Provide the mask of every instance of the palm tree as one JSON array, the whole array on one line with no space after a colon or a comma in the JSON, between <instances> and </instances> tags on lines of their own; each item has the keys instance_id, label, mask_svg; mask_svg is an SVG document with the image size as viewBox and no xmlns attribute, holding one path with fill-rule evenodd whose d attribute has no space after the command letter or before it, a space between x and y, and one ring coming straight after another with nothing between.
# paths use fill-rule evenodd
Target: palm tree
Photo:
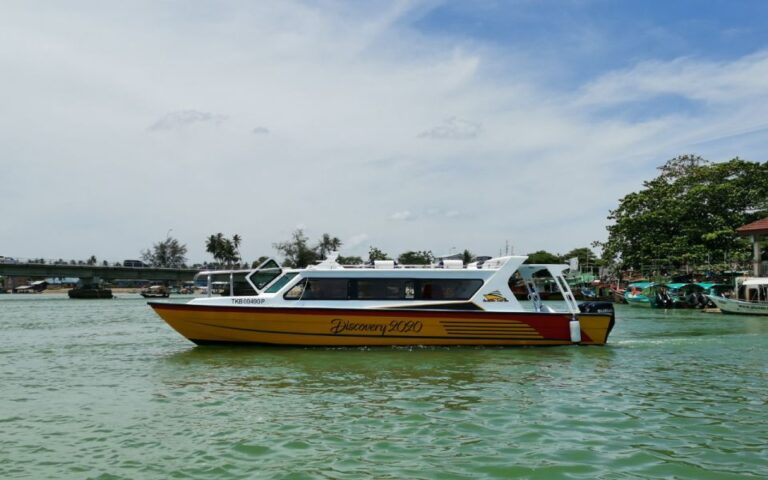
<instances>
[{"instance_id":1,"label":"palm tree","mask_svg":"<svg viewBox=\"0 0 768 480\"><path fill-rule=\"evenodd\" d=\"M222 233L219 233L215 235L210 235L206 241L206 251L212 255L215 261L221 260L222 256L222 246L224 237Z\"/></svg>"},{"instance_id":2,"label":"palm tree","mask_svg":"<svg viewBox=\"0 0 768 480\"><path fill-rule=\"evenodd\" d=\"M337 237L331 237L328 233L324 233L317 247L318 252L321 259L326 259L328 253L336 251L340 248L342 244L341 240Z\"/></svg>"},{"instance_id":3,"label":"palm tree","mask_svg":"<svg viewBox=\"0 0 768 480\"><path fill-rule=\"evenodd\" d=\"M234 260L239 262L241 258L239 250L239 247L241 243L242 239L240 235L239 234L235 234L232 238L232 242L234 247L234 252L236 255L236 259Z\"/></svg>"},{"instance_id":4,"label":"palm tree","mask_svg":"<svg viewBox=\"0 0 768 480\"><path fill-rule=\"evenodd\" d=\"M230 265L241 260L238 249L242 239L239 235L235 234L231 240L227 238L220 232L215 235L210 235L206 241L206 251L212 254L214 260L220 263Z\"/></svg>"}]
</instances>

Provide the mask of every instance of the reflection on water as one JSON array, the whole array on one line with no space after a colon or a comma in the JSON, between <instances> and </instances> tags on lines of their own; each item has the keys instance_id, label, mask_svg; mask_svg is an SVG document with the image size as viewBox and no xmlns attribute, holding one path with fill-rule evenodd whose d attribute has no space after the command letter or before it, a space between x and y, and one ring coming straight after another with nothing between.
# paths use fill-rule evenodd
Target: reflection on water
<instances>
[{"instance_id":1,"label":"reflection on water","mask_svg":"<svg viewBox=\"0 0 768 480\"><path fill-rule=\"evenodd\" d=\"M768 396L766 340L768 325L765 319L617 307L617 325L607 347L495 348L295 348L194 346L167 327L144 303L131 299L85 303L44 298L0 300L0 379L0 477L57 478L119 477L136 478L447 478L758 478L768 476L765 422L754 421L764 416Z\"/></svg>"}]
</instances>

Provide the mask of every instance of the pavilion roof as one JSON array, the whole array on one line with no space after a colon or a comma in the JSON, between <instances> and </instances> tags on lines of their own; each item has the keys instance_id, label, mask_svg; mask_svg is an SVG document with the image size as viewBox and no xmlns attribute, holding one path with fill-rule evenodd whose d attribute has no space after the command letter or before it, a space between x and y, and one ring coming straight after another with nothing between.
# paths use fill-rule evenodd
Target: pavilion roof
<instances>
[{"instance_id":1,"label":"pavilion roof","mask_svg":"<svg viewBox=\"0 0 768 480\"><path fill-rule=\"evenodd\" d=\"M736 229L737 233L742 236L760 234L768 234L768 216L766 218L744 225Z\"/></svg>"}]
</instances>

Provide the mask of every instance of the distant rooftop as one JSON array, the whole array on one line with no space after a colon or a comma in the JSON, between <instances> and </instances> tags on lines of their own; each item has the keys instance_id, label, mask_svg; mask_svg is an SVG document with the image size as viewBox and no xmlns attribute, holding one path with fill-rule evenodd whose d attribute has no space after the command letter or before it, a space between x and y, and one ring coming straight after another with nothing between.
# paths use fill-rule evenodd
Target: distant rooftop
<instances>
[{"instance_id":1,"label":"distant rooftop","mask_svg":"<svg viewBox=\"0 0 768 480\"><path fill-rule=\"evenodd\" d=\"M768 234L768 217L764 218L740 227L736 229L737 233L742 236L759 234Z\"/></svg>"}]
</instances>

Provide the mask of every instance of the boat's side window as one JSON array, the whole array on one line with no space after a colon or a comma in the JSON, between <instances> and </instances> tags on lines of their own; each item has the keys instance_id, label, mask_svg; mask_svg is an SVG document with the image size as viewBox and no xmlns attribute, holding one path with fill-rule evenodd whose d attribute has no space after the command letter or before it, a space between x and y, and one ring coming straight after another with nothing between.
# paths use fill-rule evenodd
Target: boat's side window
<instances>
[{"instance_id":1,"label":"boat's side window","mask_svg":"<svg viewBox=\"0 0 768 480\"><path fill-rule=\"evenodd\" d=\"M353 279L345 278L312 278L304 279L292 287L283 297L287 300L345 300L349 299L362 300L466 300L472 297L482 285L483 281L479 279L402 279L368 278ZM284 280L280 278L276 283L280 283Z\"/></svg>"},{"instance_id":2,"label":"boat's side window","mask_svg":"<svg viewBox=\"0 0 768 480\"><path fill-rule=\"evenodd\" d=\"M276 278L282 273L282 270L277 263L270 259L263 267L252 273L250 275L249 279L257 289L262 289Z\"/></svg>"},{"instance_id":3,"label":"boat's side window","mask_svg":"<svg viewBox=\"0 0 768 480\"><path fill-rule=\"evenodd\" d=\"M414 281L405 281L404 288L404 295L405 299L410 300L414 299L415 297L415 285Z\"/></svg>"},{"instance_id":4,"label":"boat's side window","mask_svg":"<svg viewBox=\"0 0 768 480\"><path fill-rule=\"evenodd\" d=\"M285 293L284 298L287 300L297 300L302 298L302 294L305 288L307 281L305 278L291 288Z\"/></svg>"},{"instance_id":5,"label":"boat's side window","mask_svg":"<svg viewBox=\"0 0 768 480\"><path fill-rule=\"evenodd\" d=\"M289 272L284 275L275 281L269 288L265 290L265 293L277 293L281 289L295 277L299 272Z\"/></svg>"},{"instance_id":6,"label":"boat's side window","mask_svg":"<svg viewBox=\"0 0 768 480\"><path fill-rule=\"evenodd\" d=\"M358 279L356 282L356 298L360 300L399 300L404 298L405 282L400 279Z\"/></svg>"},{"instance_id":7,"label":"boat's side window","mask_svg":"<svg viewBox=\"0 0 768 480\"><path fill-rule=\"evenodd\" d=\"M348 297L348 279L318 278L314 279L309 279L307 286L304 293L303 299L310 300L346 300Z\"/></svg>"},{"instance_id":8,"label":"boat's side window","mask_svg":"<svg viewBox=\"0 0 768 480\"><path fill-rule=\"evenodd\" d=\"M430 279L419 281L418 298L426 300L465 300L471 298L474 293L482 286L482 280L476 279L453 279L449 280L443 279Z\"/></svg>"},{"instance_id":9,"label":"boat's side window","mask_svg":"<svg viewBox=\"0 0 768 480\"><path fill-rule=\"evenodd\" d=\"M303 280L290 289L283 297L288 300L344 300L348 299L348 279L322 278L313 278Z\"/></svg>"}]
</instances>

